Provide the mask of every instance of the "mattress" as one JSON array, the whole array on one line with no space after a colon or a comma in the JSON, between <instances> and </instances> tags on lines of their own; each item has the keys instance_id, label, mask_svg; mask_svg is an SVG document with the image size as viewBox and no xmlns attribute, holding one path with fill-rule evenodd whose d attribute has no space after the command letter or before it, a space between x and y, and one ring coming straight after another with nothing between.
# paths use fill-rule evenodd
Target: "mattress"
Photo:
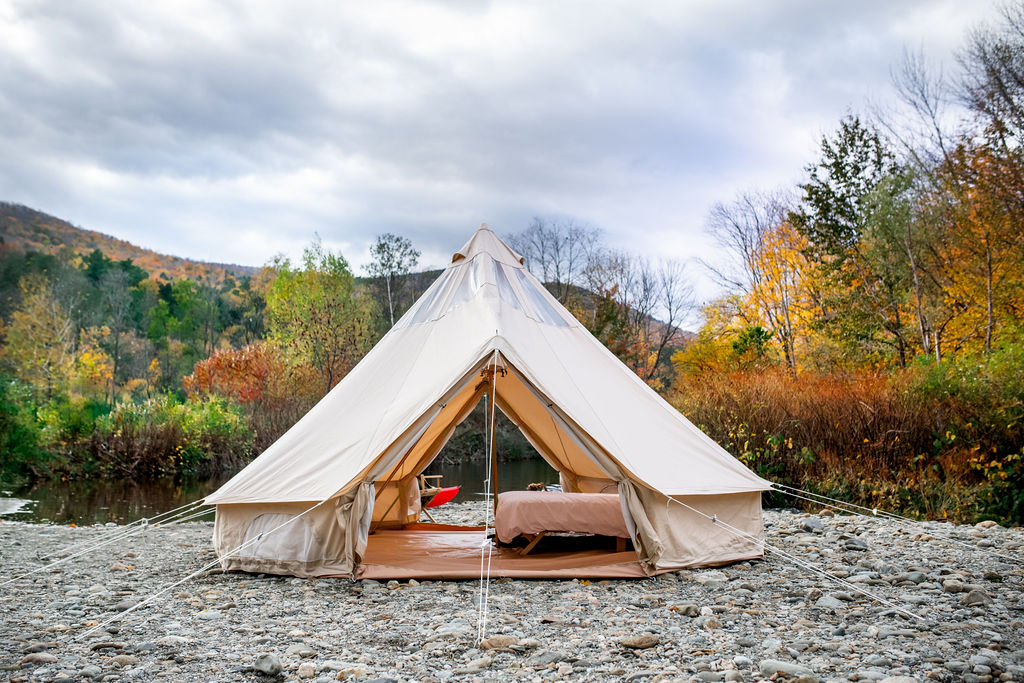
<instances>
[{"instance_id":1,"label":"mattress","mask_svg":"<svg viewBox=\"0 0 1024 683\"><path fill-rule=\"evenodd\" d=\"M619 494L574 493L543 491L509 491L499 493L495 521L496 535L501 542L509 543L519 535L532 536L541 532L572 532L626 538L630 537L623 515Z\"/></svg>"}]
</instances>

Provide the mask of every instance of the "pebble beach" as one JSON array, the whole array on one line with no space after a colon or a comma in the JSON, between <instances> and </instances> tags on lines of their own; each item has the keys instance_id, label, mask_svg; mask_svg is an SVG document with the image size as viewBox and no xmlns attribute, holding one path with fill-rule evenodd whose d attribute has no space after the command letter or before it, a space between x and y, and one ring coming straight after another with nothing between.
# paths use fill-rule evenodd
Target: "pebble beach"
<instances>
[{"instance_id":1,"label":"pebble beach","mask_svg":"<svg viewBox=\"0 0 1024 683\"><path fill-rule=\"evenodd\" d=\"M214 561L211 523L188 523L141 530L59 566L34 572L76 544L96 542L123 531L113 527L77 527L0 522L0 581L33 572L0 588L0 680L17 681L422 681L473 680L750 681L1024 681L1024 528L1007 529L990 522L968 527L939 522L911 523L866 517L765 510L767 552L765 560L666 574L642 580L592 581L492 580L488 585L486 639L480 642L479 581L354 581L347 579L310 579L204 571L141 608L130 607ZM440 523L482 523L481 504L447 504L435 514Z\"/></svg>"}]
</instances>

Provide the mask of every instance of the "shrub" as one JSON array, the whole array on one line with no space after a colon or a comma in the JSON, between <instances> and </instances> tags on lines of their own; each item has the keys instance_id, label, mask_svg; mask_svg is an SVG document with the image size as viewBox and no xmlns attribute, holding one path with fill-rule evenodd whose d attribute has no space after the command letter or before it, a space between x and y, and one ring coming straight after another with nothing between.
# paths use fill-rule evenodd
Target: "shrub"
<instances>
[{"instance_id":1,"label":"shrub","mask_svg":"<svg viewBox=\"0 0 1024 683\"><path fill-rule=\"evenodd\" d=\"M31 390L13 378L6 376L0 376L0 483L7 485L16 484L27 478L48 475L55 459L41 445L42 437L41 428L36 416L36 407L31 398Z\"/></svg>"},{"instance_id":2,"label":"shrub","mask_svg":"<svg viewBox=\"0 0 1024 683\"><path fill-rule=\"evenodd\" d=\"M251 455L253 435L240 408L226 399L214 396L180 402L167 394L138 403L120 402L106 415L97 420L92 436L91 457L102 471L130 478L148 478L171 474L194 474L207 475L235 467Z\"/></svg>"},{"instance_id":3,"label":"shrub","mask_svg":"<svg viewBox=\"0 0 1024 683\"><path fill-rule=\"evenodd\" d=\"M794 380L779 367L681 376L669 398L687 417L759 474L772 481L811 490L868 506L942 518L973 519L986 515L1008 521L1024 521L1024 429L1024 349L1019 345L1002 349L986 357L966 357L940 364L924 363L888 376L874 373L818 375L806 372Z\"/></svg>"}]
</instances>

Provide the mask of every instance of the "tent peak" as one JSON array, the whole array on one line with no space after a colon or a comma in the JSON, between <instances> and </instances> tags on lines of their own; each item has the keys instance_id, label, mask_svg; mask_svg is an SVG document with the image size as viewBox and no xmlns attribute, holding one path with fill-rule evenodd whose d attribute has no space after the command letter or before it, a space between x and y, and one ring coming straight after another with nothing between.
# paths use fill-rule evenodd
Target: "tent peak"
<instances>
[{"instance_id":1,"label":"tent peak","mask_svg":"<svg viewBox=\"0 0 1024 683\"><path fill-rule=\"evenodd\" d=\"M483 222L465 245L454 254L452 260L453 264L464 259L471 260L480 253L485 253L491 256L494 260L520 268L524 262L524 258L514 251L497 236L489 225Z\"/></svg>"}]
</instances>

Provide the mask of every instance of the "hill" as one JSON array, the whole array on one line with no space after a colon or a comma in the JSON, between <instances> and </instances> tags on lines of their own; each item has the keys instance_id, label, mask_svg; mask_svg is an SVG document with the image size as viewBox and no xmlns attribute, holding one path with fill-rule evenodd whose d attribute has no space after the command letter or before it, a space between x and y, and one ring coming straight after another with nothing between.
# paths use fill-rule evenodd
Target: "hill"
<instances>
[{"instance_id":1,"label":"hill","mask_svg":"<svg viewBox=\"0 0 1024 683\"><path fill-rule=\"evenodd\" d=\"M214 284L222 282L227 276L238 277L257 273L258 268L233 264L211 263L158 253L102 233L77 227L66 221L19 204L0 202L0 237L4 249L54 254L66 249L83 255L98 249L114 260L130 259L137 265L143 268L154 278L165 277L171 279L185 278Z\"/></svg>"}]
</instances>

